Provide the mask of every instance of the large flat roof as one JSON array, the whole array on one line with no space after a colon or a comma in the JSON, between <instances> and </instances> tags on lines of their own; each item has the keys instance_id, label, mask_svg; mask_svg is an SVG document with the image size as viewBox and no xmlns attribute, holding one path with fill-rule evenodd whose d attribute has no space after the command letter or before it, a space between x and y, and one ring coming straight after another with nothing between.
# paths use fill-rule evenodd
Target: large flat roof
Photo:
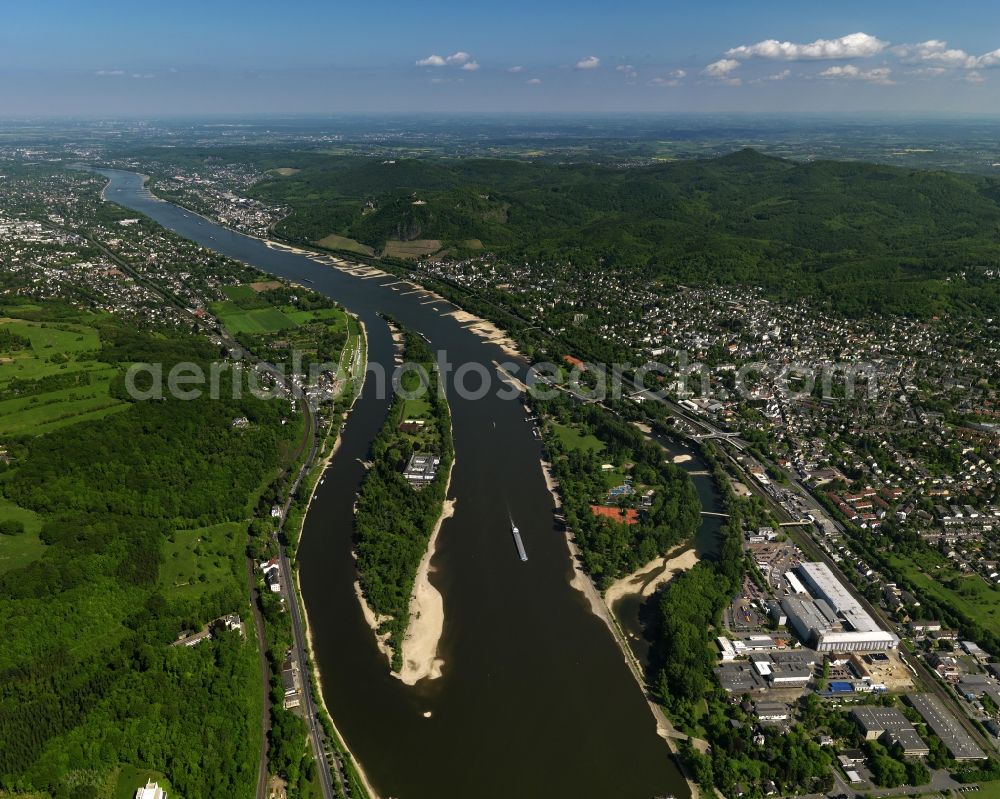
<instances>
[{"instance_id":1,"label":"large flat roof","mask_svg":"<svg viewBox=\"0 0 1000 799\"><path fill-rule=\"evenodd\" d=\"M935 695L926 694L908 694L907 699L942 741L956 760L971 760L986 759L986 755L961 725L953 714L947 710Z\"/></svg>"},{"instance_id":2,"label":"large flat roof","mask_svg":"<svg viewBox=\"0 0 1000 799\"><path fill-rule=\"evenodd\" d=\"M880 627L859 602L825 564L820 562L803 562L798 567L811 591L826 602L845 619L853 630L860 632L871 632L880 631Z\"/></svg>"}]
</instances>

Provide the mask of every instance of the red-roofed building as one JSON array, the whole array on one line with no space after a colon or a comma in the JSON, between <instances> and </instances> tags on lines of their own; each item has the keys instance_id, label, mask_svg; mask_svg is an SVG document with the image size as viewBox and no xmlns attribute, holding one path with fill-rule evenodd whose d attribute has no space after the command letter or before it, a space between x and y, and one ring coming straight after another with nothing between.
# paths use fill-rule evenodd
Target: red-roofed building
<instances>
[{"instance_id":1,"label":"red-roofed building","mask_svg":"<svg viewBox=\"0 0 1000 799\"><path fill-rule=\"evenodd\" d=\"M614 506L590 506L591 511L596 517L605 518L618 523L630 525L636 524L640 521L637 510L630 508L624 509Z\"/></svg>"},{"instance_id":2,"label":"red-roofed building","mask_svg":"<svg viewBox=\"0 0 1000 799\"><path fill-rule=\"evenodd\" d=\"M574 368L578 369L582 372L586 371L586 366L583 361L579 359L569 355L564 355L563 360L569 365Z\"/></svg>"}]
</instances>

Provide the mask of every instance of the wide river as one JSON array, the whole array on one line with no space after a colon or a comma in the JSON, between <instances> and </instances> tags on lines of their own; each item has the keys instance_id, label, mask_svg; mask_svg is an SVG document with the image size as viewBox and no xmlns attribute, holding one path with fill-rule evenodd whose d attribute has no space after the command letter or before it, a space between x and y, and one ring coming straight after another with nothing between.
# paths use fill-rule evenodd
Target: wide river
<instances>
[{"instance_id":1,"label":"wide river","mask_svg":"<svg viewBox=\"0 0 1000 799\"><path fill-rule=\"evenodd\" d=\"M479 400L464 399L448 384L457 457L450 492L457 502L454 516L443 524L433 564L433 582L443 596L446 617L439 653L444 660L443 677L409 687L392 677L364 620L353 590L355 569L352 557L353 505L370 444L386 415L390 398L379 396L369 380L342 434L342 447L329 467L308 514L298 556L301 581L326 702L341 733L382 799L508 799L512 797L647 799L657 795L688 796L687 787L657 731L652 714L609 631L570 584L571 564L565 539L553 522L553 503L539 466L540 452L520 403L489 394ZM138 174L109 170L106 198L145 214L175 233L276 276L308 284L358 315L369 331L369 361L393 367L392 341L379 311L428 336L434 350L445 350L451 364L503 362L509 358L446 314L457 309L447 302L433 302L389 276L366 280L232 231L149 195ZM508 523L508 508L520 528L530 560L523 563L517 558ZM711 538L712 526L707 524L700 539Z\"/></svg>"}]
</instances>

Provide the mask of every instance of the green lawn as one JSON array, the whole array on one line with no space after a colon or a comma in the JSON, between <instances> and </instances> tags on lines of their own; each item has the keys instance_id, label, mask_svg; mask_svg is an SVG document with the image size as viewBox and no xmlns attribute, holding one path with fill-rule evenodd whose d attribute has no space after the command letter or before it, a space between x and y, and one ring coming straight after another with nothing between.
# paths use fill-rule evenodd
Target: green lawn
<instances>
[{"instance_id":1,"label":"green lawn","mask_svg":"<svg viewBox=\"0 0 1000 799\"><path fill-rule=\"evenodd\" d=\"M109 395L111 378L118 372L115 368L92 362L91 385L79 386L23 397L0 401L0 434L38 434L89 418L94 418L95 412L103 415L111 409L122 410L128 406ZM0 366L0 379L7 374L6 366Z\"/></svg>"},{"instance_id":2,"label":"green lawn","mask_svg":"<svg viewBox=\"0 0 1000 799\"><path fill-rule=\"evenodd\" d=\"M56 351L67 353L92 350L99 346L99 337L95 329L86 325L60 322L36 322L19 319L4 318L0 320L0 325L8 326L16 333L26 337L31 341L32 349L37 356Z\"/></svg>"},{"instance_id":3,"label":"green lawn","mask_svg":"<svg viewBox=\"0 0 1000 799\"><path fill-rule=\"evenodd\" d=\"M953 607L984 626L1000 624L1000 590L990 586L978 575L964 575L955 570L945 558L937 553L928 551L918 553L919 563L912 559L894 555L890 557L890 562L904 573L921 591L943 603Z\"/></svg>"},{"instance_id":4,"label":"green lawn","mask_svg":"<svg viewBox=\"0 0 1000 799\"><path fill-rule=\"evenodd\" d=\"M169 799L179 799L162 773L146 769L138 769L131 765L123 765L120 770L113 796L113 799L134 799L137 789L146 785L147 781L151 779L164 789Z\"/></svg>"},{"instance_id":5,"label":"green lawn","mask_svg":"<svg viewBox=\"0 0 1000 799\"><path fill-rule=\"evenodd\" d=\"M132 406L127 403L112 400L105 404L94 407L88 410L80 407L73 408L72 413L48 420L45 424L40 424L32 430L37 435L46 434L70 425L103 418L112 414L126 411Z\"/></svg>"},{"instance_id":6,"label":"green lawn","mask_svg":"<svg viewBox=\"0 0 1000 799\"><path fill-rule=\"evenodd\" d=\"M431 407L429 402L425 398L405 399L404 402L402 416L403 420L410 419L431 419Z\"/></svg>"},{"instance_id":7,"label":"green lawn","mask_svg":"<svg viewBox=\"0 0 1000 799\"><path fill-rule=\"evenodd\" d=\"M604 444L592 434L584 435L576 427L563 425L557 423L553 423L552 427L558 439L567 451L574 450L581 450L599 452L604 449Z\"/></svg>"},{"instance_id":8,"label":"green lawn","mask_svg":"<svg viewBox=\"0 0 1000 799\"><path fill-rule=\"evenodd\" d=\"M297 323L280 310L272 307L248 310L243 309L231 302L212 303L212 310L220 319L225 327L234 334L245 333L259 333L276 332L295 327Z\"/></svg>"},{"instance_id":9,"label":"green lawn","mask_svg":"<svg viewBox=\"0 0 1000 799\"><path fill-rule=\"evenodd\" d=\"M250 285L238 285L222 287L222 292L231 300L247 299L256 296L256 293Z\"/></svg>"},{"instance_id":10,"label":"green lawn","mask_svg":"<svg viewBox=\"0 0 1000 799\"><path fill-rule=\"evenodd\" d=\"M609 490L620 486L624 484L626 476L626 471L617 468L612 470L602 471L602 475Z\"/></svg>"},{"instance_id":11,"label":"green lawn","mask_svg":"<svg viewBox=\"0 0 1000 799\"><path fill-rule=\"evenodd\" d=\"M26 532L15 536L0 535L0 573L19 568L36 559L42 554L45 546L38 538L42 523L34 512L20 507L0 496L0 522L11 519L23 522Z\"/></svg>"},{"instance_id":12,"label":"green lawn","mask_svg":"<svg viewBox=\"0 0 1000 799\"><path fill-rule=\"evenodd\" d=\"M311 310L296 310L292 308L283 308L282 312L290 319L299 325L323 321L327 322L333 330L346 328L346 314L340 308L326 308Z\"/></svg>"},{"instance_id":13,"label":"green lawn","mask_svg":"<svg viewBox=\"0 0 1000 799\"><path fill-rule=\"evenodd\" d=\"M90 372L91 384L60 389L0 401L0 435L43 434L84 420L97 418L125 409L127 405L111 397L109 391L111 381L118 372L116 368L87 357L98 350L100 343L97 331L85 325L66 323L42 323L17 319L0 318L0 326L6 327L31 341L31 348L0 356L0 389L7 387L12 380L34 380L54 376Z\"/></svg>"},{"instance_id":14,"label":"green lawn","mask_svg":"<svg viewBox=\"0 0 1000 799\"><path fill-rule=\"evenodd\" d=\"M31 348L0 355L0 386L13 379L34 379L59 372L72 371L92 368L97 364L92 359L77 360L76 354L96 351L100 345L98 333L94 329L83 325L60 323L58 327L53 327L51 322L45 324L16 319L1 318L0 325L31 341Z\"/></svg>"},{"instance_id":15,"label":"green lawn","mask_svg":"<svg viewBox=\"0 0 1000 799\"><path fill-rule=\"evenodd\" d=\"M981 790L965 794L965 796L972 797L976 797L976 799L1000 799L1000 781L991 781L993 782L978 783Z\"/></svg>"},{"instance_id":16,"label":"green lawn","mask_svg":"<svg viewBox=\"0 0 1000 799\"><path fill-rule=\"evenodd\" d=\"M165 561L160 570L159 583L168 596L181 597L199 596L208 591L220 589L228 581L242 581L242 573L235 575L232 564L241 564L246 541L246 525L241 522L228 522L205 528L177 531L164 543Z\"/></svg>"}]
</instances>

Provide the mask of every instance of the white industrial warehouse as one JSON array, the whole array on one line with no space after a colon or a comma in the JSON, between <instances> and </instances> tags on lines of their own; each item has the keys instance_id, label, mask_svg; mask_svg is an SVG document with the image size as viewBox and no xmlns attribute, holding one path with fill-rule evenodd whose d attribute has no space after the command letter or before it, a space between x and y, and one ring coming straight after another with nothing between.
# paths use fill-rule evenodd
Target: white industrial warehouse
<instances>
[{"instance_id":1,"label":"white industrial warehouse","mask_svg":"<svg viewBox=\"0 0 1000 799\"><path fill-rule=\"evenodd\" d=\"M810 644L818 651L879 651L896 648L900 639L890 632L883 630L825 564L817 562L804 562L797 567L797 576L791 572L786 576L793 592L781 600L781 608L787 616L789 625L802 640Z\"/></svg>"}]
</instances>

